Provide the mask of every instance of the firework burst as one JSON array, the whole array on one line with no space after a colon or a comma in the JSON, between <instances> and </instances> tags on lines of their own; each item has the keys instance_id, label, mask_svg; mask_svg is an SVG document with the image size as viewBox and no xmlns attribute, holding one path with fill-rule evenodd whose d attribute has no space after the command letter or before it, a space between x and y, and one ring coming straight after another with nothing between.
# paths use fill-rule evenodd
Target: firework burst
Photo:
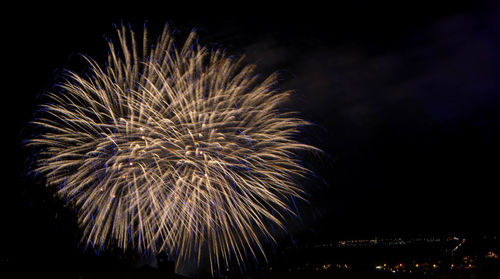
<instances>
[{"instance_id":1,"label":"firework burst","mask_svg":"<svg viewBox=\"0 0 500 279\"><path fill-rule=\"evenodd\" d=\"M48 186L57 186L57 195L69 201L78 211L78 221L84 233L83 242L100 247L113 243L124 249L131 247L140 251L158 252L164 250L182 260L193 256L199 259L205 250L208 254L211 267L226 265L231 257L241 264L244 256L263 252L262 237L272 238L271 226L283 227L284 213L290 211L288 204L291 198L302 198L303 192L294 181L294 177L305 175L308 171L297 162L296 153L300 150L317 150L313 147L294 140L300 126L309 124L292 113L277 110L290 93L277 90L275 73L262 81L254 73L254 67L229 57L219 50L209 50L195 43L195 34L191 33L182 48L176 48L167 26L153 47L148 44L146 29L140 42L131 30L121 26L118 30L118 44L109 43L108 61L103 67L86 56L91 74L84 77L68 71L57 93L48 94L50 101L43 106L43 115L33 122L44 131L28 143L38 149L36 171L44 175Z\"/></svg>"}]
</instances>

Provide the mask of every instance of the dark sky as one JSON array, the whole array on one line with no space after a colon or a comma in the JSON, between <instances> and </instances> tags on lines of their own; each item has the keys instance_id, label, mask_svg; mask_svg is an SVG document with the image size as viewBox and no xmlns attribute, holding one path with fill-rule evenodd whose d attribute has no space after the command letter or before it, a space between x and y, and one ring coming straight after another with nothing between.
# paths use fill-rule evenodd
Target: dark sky
<instances>
[{"instance_id":1,"label":"dark sky","mask_svg":"<svg viewBox=\"0 0 500 279\"><path fill-rule=\"evenodd\" d=\"M113 24L122 21L140 29L146 20L152 33L161 29L166 21L178 29L180 38L193 28L198 31L200 43L222 48L234 55L246 54L248 63L256 63L263 75L280 71L282 88L296 91L289 106L317 125L306 132L302 139L323 149L327 155L311 162L319 177L306 184L311 194L310 203L301 210L305 226L292 230L321 237L358 235L379 233L468 231L477 232L493 232L499 213L498 195L493 194L498 185L500 146L500 6L497 2L473 1L467 2L409 1L405 5L375 1L353 1L331 6L296 4L271 5L249 1L242 6L199 6L193 3L174 5L142 4L111 6L94 5L65 7L40 5L35 7L12 6L8 12L15 16L3 23L3 68L8 71L3 76L3 116L5 161L2 200L2 225L10 250L47 248L43 241L58 241L66 245L64 234L68 229L55 216L60 206L31 178L24 176L27 154L21 147L22 140L30 135L25 126L32 117L41 94L52 87L63 68L78 71L84 67L79 52L102 60L106 53L105 36L114 37Z\"/></svg>"}]
</instances>

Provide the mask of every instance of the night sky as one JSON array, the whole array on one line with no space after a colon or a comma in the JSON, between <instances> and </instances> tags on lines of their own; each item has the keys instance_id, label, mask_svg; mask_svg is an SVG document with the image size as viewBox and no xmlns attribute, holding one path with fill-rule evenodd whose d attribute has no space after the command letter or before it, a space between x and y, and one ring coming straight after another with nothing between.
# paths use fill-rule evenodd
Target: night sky
<instances>
[{"instance_id":1,"label":"night sky","mask_svg":"<svg viewBox=\"0 0 500 279\"><path fill-rule=\"evenodd\" d=\"M335 4L331 6L296 4L272 5L254 2L224 6L197 5L193 3L170 5L143 2L128 6L95 5L63 7L42 5L26 7L20 4L6 8L5 12L14 16L2 24L3 63L2 110L4 160L1 201L3 245L1 259L18 260L75 250L74 226L70 210L64 210L59 202L53 200L41 181L26 175L29 151L22 148L22 142L31 135L28 125L43 95L59 80L63 68L79 72L86 66L79 54L86 54L102 62L107 52L106 38L115 36L113 24L129 23L139 31L146 21L151 34L159 34L165 22L176 28L180 41L194 28L198 32L200 44L223 49L236 56L246 54L246 62L258 64L257 70L264 76L276 71L280 73L281 88L296 90L287 108L300 111L302 117L316 124L303 132L302 140L324 150L324 156L303 158L317 172L317 177L304 182L311 202L298 208L303 221L290 224L290 232L304 238L329 239L385 234L451 232L494 232L500 212L498 198L494 193L498 185L500 148L500 4L493 1L448 2L443 4L409 1L416 4L372 3L377 1L353 1L349 4Z\"/></svg>"}]
</instances>

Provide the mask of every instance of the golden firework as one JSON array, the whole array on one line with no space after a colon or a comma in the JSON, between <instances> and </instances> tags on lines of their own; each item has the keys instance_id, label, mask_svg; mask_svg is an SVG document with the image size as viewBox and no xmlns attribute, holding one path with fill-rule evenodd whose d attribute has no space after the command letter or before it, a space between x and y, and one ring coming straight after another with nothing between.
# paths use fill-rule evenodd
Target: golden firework
<instances>
[{"instance_id":1,"label":"golden firework","mask_svg":"<svg viewBox=\"0 0 500 279\"><path fill-rule=\"evenodd\" d=\"M39 149L36 171L44 175L49 186L58 186L57 195L70 201L78 210L79 222L84 232L83 242L101 247L113 242L124 249L128 247L155 252L163 250L177 256L179 261L194 256L199 260L204 250L208 251L211 268L227 265L231 256L241 265L245 255L264 252L260 238L272 237L271 226L283 227L283 212L290 211L288 204L291 197L302 198L303 192L292 179L308 172L296 159L297 150L317 150L311 146L295 141L299 127L309 124L290 112L282 112L278 108L291 93L277 90L276 74L261 81L254 72L254 66L229 57L221 50L209 50L195 43L196 33L191 33L182 47L177 49L167 26L154 46L149 45L145 28L141 42L137 41L133 32L123 26L118 29L118 44L109 43L108 62L103 67L86 56L91 74L84 77L70 71L56 93L49 93L50 103L43 105L43 116L33 122L45 131L28 143Z\"/></svg>"}]
</instances>

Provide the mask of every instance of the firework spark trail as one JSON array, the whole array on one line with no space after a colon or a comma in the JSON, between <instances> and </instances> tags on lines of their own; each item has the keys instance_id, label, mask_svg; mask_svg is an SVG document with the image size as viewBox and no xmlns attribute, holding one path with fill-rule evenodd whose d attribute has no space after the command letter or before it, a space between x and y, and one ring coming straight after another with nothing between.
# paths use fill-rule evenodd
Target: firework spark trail
<instances>
[{"instance_id":1,"label":"firework spark trail","mask_svg":"<svg viewBox=\"0 0 500 279\"><path fill-rule=\"evenodd\" d=\"M263 236L272 238L271 225L282 227L283 213L292 211L288 208L289 197L302 198L303 191L294 183L293 178L308 173L295 159L297 150L317 150L294 140L300 126L309 124L292 113L278 111L279 106L291 93L278 91L275 73L259 83L254 67L228 57L221 51L210 51L194 43L195 34L191 33L182 48L176 48L167 27L153 47L149 47L145 29L142 42L138 43L133 32L123 26L117 30L119 45L109 43L108 63L103 67L87 57L92 75L85 78L71 72L67 73L58 93L49 93L51 103L43 105L44 116L33 122L44 129L43 133L28 143L40 149L37 170L46 177L47 184L59 186L57 195L70 201L79 211L79 223L84 231L84 241L100 247L113 242L124 249L128 247L155 252L165 249L181 261L193 255L200 259L204 246L208 249L211 267L227 264L232 255L240 265L247 254L255 255L257 250L264 254L260 239Z\"/></svg>"}]
</instances>

